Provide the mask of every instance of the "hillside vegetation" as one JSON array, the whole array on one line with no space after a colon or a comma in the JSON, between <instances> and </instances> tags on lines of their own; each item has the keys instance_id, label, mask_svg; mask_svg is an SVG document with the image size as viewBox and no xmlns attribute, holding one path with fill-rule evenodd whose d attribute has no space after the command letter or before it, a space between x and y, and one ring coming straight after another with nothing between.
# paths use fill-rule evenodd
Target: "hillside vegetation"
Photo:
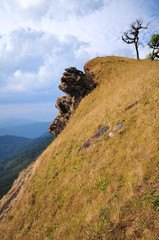
<instances>
[{"instance_id":1,"label":"hillside vegetation","mask_svg":"<svg viewBox=\"0 0 159 240\"><path fill-rule=\"evenodd\" d=\"M117 57L94 58L85 65L95 76L94 80L98 85L94 91L82 100L79 106L63 131L38 159L34 171L17 200L13 209L0 225L0 240L44 240L48 239L55 240L108 240L159 239L159 120L159 63L146 60L136 61L138 60ZM109 126L109 130L103 135L97 138L93 137L102 126ZM111 132L119 122L121 127ZM90 138L90 147L86 143Z\"/></svg>"},{"instance_id":2,"label":"hillside vegetation","mask_svg":"<svg viewBox=\"0 0 159 240\"><path fill-rule=\"evenodd\" d=\"M53 140L53 136L49 135L51 136L33 139L29 139L20 137L10 136L1 136L0 139L0 199L2 198L4 194L6 194L11 187L14 181L18 176L21 171L29 166L47 147Z\"/></svg>"},{"instance_id":3,"label":"hillside vegetation","mask_svg":"<svg viewBox=\"0 0 159 240\"><path fill-rule=\"evenodd\" d=\"M22 137L6 135L4 136L0 136L0 164L3 160L3 159L8 157L12 155L34 146L41 143L42 142L44 142L44 138L43 136L38 138L30 139ZM48 137L51 137L51 135L49 134L50 136Z\"/></svg>"}]
</instances>

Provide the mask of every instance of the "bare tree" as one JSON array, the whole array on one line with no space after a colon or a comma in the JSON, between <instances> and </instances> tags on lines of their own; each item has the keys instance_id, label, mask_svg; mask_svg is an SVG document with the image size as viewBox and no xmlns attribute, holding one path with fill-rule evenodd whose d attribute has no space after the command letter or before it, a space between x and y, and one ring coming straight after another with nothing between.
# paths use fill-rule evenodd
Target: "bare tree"
<instances>
[{"instance_id":1,"label":"bare tree","mask_svg":"<svg viewBox=\"0 0 159 240\"><path fill-rule=\"evenodd\" d=\"M122 37L122 40L128 44L133 44L134 42L137 56L137 59L139 59L139 53L138 49L139 45L139 31L142 29L147 29L148 27L148 23L145 27L141 24L143 24L143 21L139 19L138 19L130 25L130 27L131 29L125 32L124 33Z\"/></svg>"}]
</instances>

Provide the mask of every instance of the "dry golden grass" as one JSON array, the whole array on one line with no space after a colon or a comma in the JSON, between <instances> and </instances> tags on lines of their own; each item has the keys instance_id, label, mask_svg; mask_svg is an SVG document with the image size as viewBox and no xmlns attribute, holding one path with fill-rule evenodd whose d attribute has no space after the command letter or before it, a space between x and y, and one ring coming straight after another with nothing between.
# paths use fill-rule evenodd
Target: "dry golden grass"
<instances>
[{"instance_id":1,"label":"dry golden grass","mask_svg":"<svg viewBox=\"0 0 159 240\"><path fill-rule=\"evenodd\" d=\"M104 57L91 60L87 65L95 75L95 80L98 84L97 88L83 100L64 130L48 148L42 156L32 176L24 189L23 196L15 207L14 212L0 225L0 240L43 240L50 239L55 240L102 239L106 240L135 239L159 239L159 142L159 126L158 122L159 108L159 62L153 62L148 60L136 61L138 60L116 57ZM111 131L118 122L124 122L124 127L112 139L106 134L98 139L94 139L87 151L79 151L80 147L102 126L108 124ZM128 110L124 110L139 99L138 104Z\"/></svg>"}]
</instances>

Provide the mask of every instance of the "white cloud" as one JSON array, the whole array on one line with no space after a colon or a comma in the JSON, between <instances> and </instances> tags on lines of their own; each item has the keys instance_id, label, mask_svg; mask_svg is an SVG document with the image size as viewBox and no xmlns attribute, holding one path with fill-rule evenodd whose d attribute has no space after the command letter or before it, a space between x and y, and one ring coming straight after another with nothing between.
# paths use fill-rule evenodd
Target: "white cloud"
<instances>
[{"instance_id":1,"label":"white cloud","mask_svg":"<svg viewBox=\"0 0 159 240\"><path fill-rule=\"evenodd\" d=\"M108 0L76 0L61 0L57 1L45 0L18 0L12 1L7 0L0 3L0 9L14 16L13 20L24 26L30 22L30 27L16 29L4 35L0 39L0 78L1 94L7 94L13 92L34 92L38 91L44 92L50 89L56 85L56 89L63 71L65 67L74 66L81 68L86 61L93 57L101 55L115 55L131 57L135 57L135 49L133 45L129 46L122 42L121 37L124 31L128 29L131 22L138 17L143 18L145 23L154 17L149 9L154 9L155 6L154 1L150 1L136 0L132 1L124 0L114 0L108 3ZM149 40L151 31L143 31L140 35L140 39L142 43L140 47L141 57L144 58L148 49L145 43ZM153 25L153 31L155 28L153 23Z\"/></svg>"},{"instance_id":2,"label":"white cloud","mask_svg":"<svg viewBox=\"0 0 159 240\"><path fill-rule=\"evenodd\" d=\"M66 67L73 66L82 69L85 62L92 58L97 56L114 55L129 57L136 57L135 49L134 45L128 45L121 40L122 33L129 29L129 24L137 18L142 18L145 24L151 22L148 30L144 30L140 32L140 41L142 44L139 48L140 57L144 58L150 51L146 45L152 34L159 32L159 24L158 26L159 17L158 13L159 9L159 4L154 0L95 0L6 0L0 2L0 20L1 24L0 51L0 99L1 103L19 102L54 101L59 94L58 87L62 73Z\"/></svg>"},{"instance_id":3,"label":"white cloud","mask_svg":"<svg viewBox=\"0 0 159 240\"><path fill-rule=\"evenodd\" d=\"M64 37L67 33L72 34L82 41L86 41L90 43L89 49L87 49L92 56L99 55L109 55L116 50L124 47L121 38L123 32L129 29L129 24L138 18L142 18L145 24L150 21L152 21L152 11L150 10L154 4L149 4L149 1L136 0L132 1L128 0L114 0L108 3L110 5L106 5L99 11L94 12L81 18L71 17L65 20L65 24L59 21L53 21L47 17L42 20L41 24L41 28L45 31L55 33L62 37ZM149 30L141 31L140 35L140 39L143 43L148 41L151 35L152 31L156 28L151 24ZM158 20L153 19L154 25L157 26ZM135 48L132 48L133 54L135 57ZM127 48L130 46L124 46Z\"/></svg>"},{"instance_id":4,"label":"white cloud","mask_svg":"<svg viewBox=\"0 0 159 240\"><path fill-rule=\"evenodd\" d=\"M14 18L19 19L17 18L22 19L24 20L28 18L37 19L39 22L39 19L47 16L52 19L61 20L59 21L64 21L71 16L81 16L86 15L99 10L107 3L110 1L106 0L75 0L77 1L71 0L53 0L55 1L47 0L13 0L5 0L5 2L1 2L0 4L0 8L13 16Z\"/></svg>"},{"instance_id":5,"label":"white cloud","mask_svg":"<svg viewBox=\"0 0 159 240\"><path fill-rule=\"evenodd\" d=\"M58 0L60 1L54 1L54 2L50 4L50 7L47 14L48 14L49 17L53 19L63 20L70 17L71 16L82 16L87 15L95 11L99 10L103 7L104 7L105 2L109 2L105 0L75 0L77 1L71 0L66 0L68 1L62 0ZM55 13L59 12L58 13L58 14Z\"/></svg>"},{"instance_id":6,"label":"white cloud","mask_svg":"<svg viewBox=\"0 0 159 240\"><path fill-rule=\"evenodd\" d=\"M17 0L17 1L23 10L24 9L36 8L40 6L40 9L44 4L45 3L49 3L49 1L45 0L33 0L35 1L31 0L26 0L28 1L22 0Z\"/></svg>"},{"instance_id":7,"label":"white cloud","mask_svg":"<svg viewBox=\"0 0 159 240\"><path fill-rule=\"evenodd\" d=\"M48 90L56 84L57 86L63 71L65 68L71 64L80 67L83 65L83 61L88 59L88 54L84 53L84 59L82 57L82 52L88 44L84 42L80 41L75 37L71 35L66 36L63 41L59 40L55 35L47 33L40 31L39 32L31 29L19 29L0 39L0 60L1 64L0 69L0 94L9 94L10 92L31 91L31 92L38 91L43 91Z\"/></svg>"}]
</instances>

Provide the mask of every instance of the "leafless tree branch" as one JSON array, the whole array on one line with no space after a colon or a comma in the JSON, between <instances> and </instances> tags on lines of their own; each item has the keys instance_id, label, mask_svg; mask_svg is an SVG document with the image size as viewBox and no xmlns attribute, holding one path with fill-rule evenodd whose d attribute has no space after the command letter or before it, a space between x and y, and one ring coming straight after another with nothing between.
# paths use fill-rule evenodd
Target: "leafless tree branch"
<instances>
[{"instance_id":1,"label":"leafless tree branch","mask_svg":"<svg viewBox=\"0 0 159 240\"><path fill-rule=\"evenodd\" d=\"M143 22L142 19L135 19L137 20L130 25L130 30L129 30L123 34L122 39L125 43L130 44L134 43L135 45L135 47L137 55L137 59L139 59L139 54L138 50L139 42L139 31L142 29L147 29L149 24L149 23L145 26L143 26Z\"/></svg>"}]
</instances>

